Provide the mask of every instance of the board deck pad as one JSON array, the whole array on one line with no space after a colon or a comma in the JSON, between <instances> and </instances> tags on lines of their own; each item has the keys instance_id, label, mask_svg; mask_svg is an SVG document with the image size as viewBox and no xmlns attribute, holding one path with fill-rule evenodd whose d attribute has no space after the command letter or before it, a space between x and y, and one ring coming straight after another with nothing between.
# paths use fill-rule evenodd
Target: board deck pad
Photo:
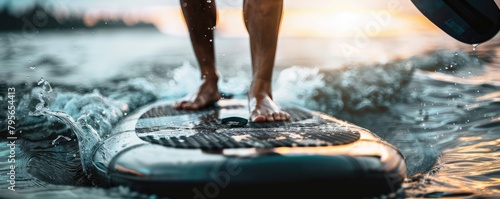
<instances>
[{"instance_id":1,"label":"board deck pad","mask_svg":"<svg viewBox=\"0 0 500 199\"><path fill-rule=\"evenodd\" d=\"M274 122L254 123L250 122L243 126L236 127L221 123L222 119L231 116L248 117L248 107L241 104L216 105L195 111L176 110L169 104L162 104L154 107L147 111L138 119L135 130L139 138L150 143L162 145L167 147L212 150L218 150L234 148L262 148L285 147L308 147L331 146L348 144L357 141L360 137L359 132L342 128L335 128L331 121L324 120L319 117L315 117L307 111L300 108L292 107L285 107L282 109L291 115L291 121L283 122Z\"/></svg>"}]
</instances>

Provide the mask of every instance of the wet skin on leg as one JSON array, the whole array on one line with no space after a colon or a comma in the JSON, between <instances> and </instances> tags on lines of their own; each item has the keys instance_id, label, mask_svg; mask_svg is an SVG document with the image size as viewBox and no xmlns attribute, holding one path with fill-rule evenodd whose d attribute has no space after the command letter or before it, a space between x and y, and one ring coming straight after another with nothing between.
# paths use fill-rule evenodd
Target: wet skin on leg
<instances>
[{"instance_id":1,"label":"wet skin on leg","mask_svg":"<svg viewBox=\"0 0 500 199\"><path fill-rule=\"evenodd\" d=\"M250 37L251 54L252 62L252 74L253 72L252 82L248 94L249 103L251 115L250 118L252 122L263 122L286 121L290 120L290 115L279 108L272 99L272 75L274 64L279 28L281 21L283 2L282 0L245 0L243 9L245 24Z\"/></svg>"},{"instance_id":2,"label":"wet skin on leg","mask_svg":"<svg viewBox=\"0 0 500 199\"><path fill-rule=\"evenodd\" d=\"M218 74L215 65L215 58L213 40L214 38L213 33L216 23L216 8L215 1L208 2L206 1L197 1L181 0L180 2L182 10L189 32L190 37L195 54L200 67L202 83L196 93L192 95L189 95L175 103L173 108L187 110L197 110L217 102L221 96L218 90L217 81L218 83Z\"/></svg>"}]
</instances>

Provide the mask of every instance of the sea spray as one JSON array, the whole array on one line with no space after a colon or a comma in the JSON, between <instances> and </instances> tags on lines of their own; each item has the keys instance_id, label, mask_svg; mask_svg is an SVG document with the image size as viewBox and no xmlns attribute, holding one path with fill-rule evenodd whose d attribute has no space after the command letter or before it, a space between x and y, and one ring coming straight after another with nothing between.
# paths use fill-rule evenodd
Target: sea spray
<instances>
[{"instance_id":1,"label":"sea spray","mask_svg":"<svg viewBox=\"0 0 500 199\"><path fill-rule=\"evenodd\" d=\"M185 61L183 65L173 70L171 74L175 74L165 87L169 88L167 95L171 97L181 97L187 94L191 91L196 91L199 86L202 82L198 74L199 74L198 69L191 65L189 62Z\"/></svg>"},{"instance_id":2,"label":"sea spray","mask_svg":"<svg viewBox=\"0 0 500 199\"><path fill-rule=\"evenodd\" d=\"M61 167L65 168L67 160L58 156L53 156L51 151L74 149L71 153L78 153L81 163L84 173L88 176L94 146L112 133L113 126L128 113L141 106L148 104L157 99L154 86L143 78L134 78L111 84L105 87L93 88L72 88L69 92L63 84L56 88L52 88L50 83L42 78L38 83L38 87L32 88L30 95L23 96L19 106L26 110L26 115L32 117L21 120L20 129L24 129L23 138L30 141L28 148L40 147L46 149L45 155L32 158L33 162L46 163L48 157L52 158L53 168ZM38 169L32 169L34 175L44 179L58 179L53 182L70 182L75 175L74 170L58 175L60 178L46 177L54 174ZM72 138L71 142L60 142L67 138L62 137ZM49 138L51 142L43 142ZM77 145L73 141L79 141ZM76 134L74 138L71 133ZM28 109L33 111L28 113Z\"/></svg>"},{"instance_id":3,"label":"sea spray","mask_svg":"<svg viewBox=\"0 0 500 199\"><path fill-rule=\"evenodd\" d=\"M75 122L71 116L63 112L59 111L52 111L47 107L44 99L43 100L43 96L53 91L48 81L42 78L38 83L38 85L42 85L42 90L38 93L38 97L40 101L36 106L35 111L28 114L31 116L35 116L50 115L55 117L61 120L62 122L70 127L76 135L79 143L79 149L81 160L83 170L85 174L90 175L89 171L89 167L91 164L91 156L93 147L101 141L99 134L91 127L93 126L88 125L84 117L81 117Z\"/></svg>"},{"instance_id":4,"label":"sea spray","mask_svg":"<svg viewBox=\"0 0 500 199\"><path fill-rule=\"evenodd\" d=\"M321 73L318 68L309 68L297 66L293 66L282 71L279 75L277 81L277 87L274 91L275 99L281 102L293 103L316 110L324 110L329 109L340 110L343 106L341 93L326 85L324 79L324 74ZM320 96L324 96L325 92L329 93L331 101L321 101Z\"/></svg>"},{"instance_id":5,"label":"sea spray","mask_svg":"<svg viewBox=\"0 0 500 199\"><path fill-rule=\"evenodd\" d=\"M59 141L61 138L66 140L67 141L71 141L71 138L67 137L68 136L58 135L58 137L52 141L52 145L57 145L55 144L59 143Z\"/></svg>"},{"instance_id":6,"label":"sea spray","mask_svg":"<svg viewBox=\"0 0 500 199\"><path fill-rule=\"evenodd\" d=\"M195 93L189 93L192 92L196 92L202 82L199 75L199 69L192 65L188 61L184 61L182 65L172 70L166 78L155 83L159 89L156 92L160 98L165 98L176 99L181 98L187 95L189 96ZM246 95L247 90L250 85L250 77L246 71L238 70L233 70L231 75L228 75L223 72L219 73L219 80L218 85L221 92L233 95Z\"/></svg>"},{"instance_id":7,"label":"sea spray","mask_svg":"<svg viewBox=\"0 0 500 199\"><path fill-rule=\"evenodd\" d=\"M436 50L425 54L411 57L406 61L411 62L414 68L428 71L445 73L450 74L456 74L460 71L464 69L472 69L476 72L480 72L482 70L484 62L482 61L476 56L464 51L458 50L459 51L443 50Z\"/></svg>"},{"instance_id":8,"label":"sea spray","mask_svg":"<svg viewBox=\"0 0 500 199\"><path fill-rule=\"evenodd\" d=\"M349 112L359 114L363 114L367 112L382 111L392 106L395 102L405 99L406 87L412 79L415 69L440 72L448 74L452 74L461 78L475 74L480 74L484 69L481 62L477 57L462 51L436 50L420 56L415 56L406 60L397 60L383 64L349 65L335 69L327 70L320 70L316 68L294 66L281 71L277 80L277 86L274 90L275 98L280 101L295 103L308 108L334 114L341 112Z\"/></svg>"},{"instance_id":9,"label":"sea spray","mask_svg":"<svg viewBox=\"0 0 500 199\"><path fill-rule=\"evenodd\" d=\"M293 67L283 70L280 74L277 81L277 89L274 91L276 99L292 103L297 103L302 106L312 109L333 114L343 111L352 112L361 114L368 111L372 111L383 110L390 106L401 97L405 87L410 81L413 73L413 69L411 63L403 61L395 61L390 63L359 66L347 66L333 70L325 70L321 71L317 68Z\"/></svg>"}]
</instances>

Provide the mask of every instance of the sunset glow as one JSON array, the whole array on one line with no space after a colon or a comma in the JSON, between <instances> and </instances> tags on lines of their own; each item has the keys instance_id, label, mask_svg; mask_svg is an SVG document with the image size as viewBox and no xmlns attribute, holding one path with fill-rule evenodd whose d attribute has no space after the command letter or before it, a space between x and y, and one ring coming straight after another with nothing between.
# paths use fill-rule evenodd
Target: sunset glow
<instances>
[{"instance_id":1,"label":"sunset glow","mask_svg":"<svg viewBox=\"0 0 500 199\"><path fill-rule=\"evenodd\" d=\"M385 36L389 36L417 31L434 31L439 30L423 16L419 14L405 14L393 13L383 10L347 11L337 10L321 10L290 8L284 10L280 34L281 36L290 37L349 37L362 32L372 37ZM130 10L126 12L113 11L108 9L94 10L85 13L84 20L88 26L92 26L100 20L123 20L126 24L131 25L141 22L150 23L154 24L159 30L168 35L185 35L187 32L180 8L176 6L163 6L159 7L142 8L141 10ZM218 18L216 34L227 37L247 37L246 30L244 26L241 8L222 8L218 10Z\"/></svg>"}]
</instances>

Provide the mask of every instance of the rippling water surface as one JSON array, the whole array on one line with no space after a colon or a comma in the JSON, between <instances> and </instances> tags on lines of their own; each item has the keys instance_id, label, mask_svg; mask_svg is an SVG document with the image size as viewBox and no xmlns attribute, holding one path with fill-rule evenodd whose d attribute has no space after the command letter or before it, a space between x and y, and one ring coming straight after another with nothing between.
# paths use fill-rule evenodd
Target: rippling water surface
<instances>
[{"instance_id":1,"label":"rippling water surface","mask_svg":"<svg viewBox=\"0 0 500 199\"><path fill-rule=\"evenodd\" d=\"M314 110L318 110L367 128L399 148L404 155L407 165L408 177L399 196L412 197L500 196L500 68L498 56L500 41L496 38L472 51L472 47L461 45L441 34L372 38L370 45L347 57L337 47L347 39L280 38L274 78L274 97L280 102L294 103ZM147 198L151 196L135 192L123 187L105 188L95 187L83 171L88 148L83 141L92 142L106 137L115 124L137 108L159 99L175 99L183 96L199 84L197 65L187 37L165 36L153 30L134 29L57 32L43 32L29 39L18 34L0 34L0 58L1 62L0 75L0 132L2 136L0 143L0 190L2 197L19 198ZM217 58L222 77L221 90L243 99L250 80L250 58L247 38L216 38ZM16 149L16 192L8 191L7 175L9 163L4 161L10 152L6 138L8 132L7 111L9 98L7 88L15 88L16 124L18 135Z\"/></svg>"}]
</instances>

